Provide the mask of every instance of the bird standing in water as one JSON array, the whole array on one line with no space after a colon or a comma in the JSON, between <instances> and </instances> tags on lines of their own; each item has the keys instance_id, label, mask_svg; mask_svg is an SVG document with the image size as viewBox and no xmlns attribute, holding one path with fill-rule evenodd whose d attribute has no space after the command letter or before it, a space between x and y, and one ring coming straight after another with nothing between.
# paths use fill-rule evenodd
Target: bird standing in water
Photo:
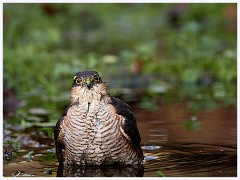
<instances>
[{"instance_id":1,"label":"bird standing in water","mask_svg":"<svg viewBox=\"0 0 240 180\"><path fill-rule=\"evenodd\" d=\"M73 82L71 90L71 103L57 123L54 132L56 152L59 163L79 165L97 165L118 164L131 165L142 164L143 158L143 154L140 145L141 138L137 126L135 117L129 105L117 98L110 96L107 90L106 85L102 80L98 73L94 71L85 71L76 73ZM62 151L64 148L64 158Z\"/></svg>"}]
</instances>

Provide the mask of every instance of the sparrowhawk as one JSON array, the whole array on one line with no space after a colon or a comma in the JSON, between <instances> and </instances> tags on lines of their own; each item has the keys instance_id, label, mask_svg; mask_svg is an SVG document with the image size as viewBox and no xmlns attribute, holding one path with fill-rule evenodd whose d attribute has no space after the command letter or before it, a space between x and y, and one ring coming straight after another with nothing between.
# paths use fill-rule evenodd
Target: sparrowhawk
<instances>
[{"instance_id":1,"label":"sparrowhawk","mask_svg":"<svg viewBox=\"0 0 240 180\"><path fill-rule=\"evenodd\" d=\"M106 83L102 81L102 80L98 73L94 71L85 71L83 72L78 72L74 77L70 94L71 100L70 106L66 109L61 118L57 122L54 133L56 152L59 163L63 163L79 165L93 165L116 164L134 165L143 163L143 154L140 145L141 138L137 126L135 117L129 105L117 98L111 97L107 90ZM63 148L64 150L64 158L63 155Z\"/></svg>"}]
</instances>

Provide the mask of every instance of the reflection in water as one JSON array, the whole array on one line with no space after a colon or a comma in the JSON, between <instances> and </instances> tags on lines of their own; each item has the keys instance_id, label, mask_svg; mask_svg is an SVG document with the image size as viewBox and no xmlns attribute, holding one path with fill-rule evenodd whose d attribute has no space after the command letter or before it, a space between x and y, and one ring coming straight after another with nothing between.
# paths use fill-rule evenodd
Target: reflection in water
<instances>
[{"instance_id":1,"label":"reflection in water","mask_svg":"<svg viewBox=\"0 0 240 180\"><path fill-rule=\"evenodd\" d=\"M93 166L87 166L71 165L67 165L65 168L63 164L59 164L57 173L57 177L63 177L64 175L64 170L65 172L65 176L68 177L143 177L144 168L143 165L126 166L122 165Z\"/></svg>"},{"instance_id":2,"label":"reflection in water","mask_svg":"<svg viewBox=\"0 0 240 180\"><path fill-rule=\"evenodd\" d=\"M202 109L193 112L185 107L188 106L184 103L177 103L179 104L162 105L158 111L143 111L137 108L134 111L138 122L138 128L140 132L142 140L141 143L144 145L160 145L184 143L188 143L203 144L233 146L237 144L237 111L235 106L224 107L220 107L217 109L206 110ZM192 118L199 123L199 126L194 127L194 123L192 129L188 129L185 125L186 122L190 120L192 121Z\"/></svg>"}]
</instances>

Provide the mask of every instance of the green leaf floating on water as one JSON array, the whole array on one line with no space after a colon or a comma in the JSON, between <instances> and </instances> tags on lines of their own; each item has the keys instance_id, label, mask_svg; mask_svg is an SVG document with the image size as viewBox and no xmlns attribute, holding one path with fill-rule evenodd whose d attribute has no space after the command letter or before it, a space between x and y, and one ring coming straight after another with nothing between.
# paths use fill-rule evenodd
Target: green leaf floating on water
<instances>
[{"instance_id":1,"label":"green leaf floating on water","mask_svg":"<svg viewBox=\"0 0 240 180\"><path fill-rule=\"evenodd\" d=\"M156 172L159 177L165 177L165 175L160 171L158 171Z\"/></svg>"},{"instance_id":2,"label":"green leaf floating on water","mask_svg":"<svg viewBox=\"0 0 240 180\"><path fill-rule=\"evenodd\" d=\"M29 159L27 160L31 162L32 160L33 162L33 151L30 151L27 155L26 153L26 157Z\"/></svg>"},{"instance_id":3,"label":"green leaf floating on water","mask_svg":"<svg viewBox=\"0 0 240 180\"><path fill-rule=\"evenodd\" d=\"M48 168L45 172L46 175L52 175L52 169L50 168Z\"/></svg>"},{"instance_id":4,"label":"green leaf floating on water","mask_svg":"<svg viewBox=\"0 0 240 180\"><path fill-rule=\"evenodd\" d=\"M197 119L198 118L194 116L192 117L191 118L184 121L183 123L183 127L188 130L195 130L200 128L200 126L201 128L200 123Z\"/></svg>"}]
</instances>

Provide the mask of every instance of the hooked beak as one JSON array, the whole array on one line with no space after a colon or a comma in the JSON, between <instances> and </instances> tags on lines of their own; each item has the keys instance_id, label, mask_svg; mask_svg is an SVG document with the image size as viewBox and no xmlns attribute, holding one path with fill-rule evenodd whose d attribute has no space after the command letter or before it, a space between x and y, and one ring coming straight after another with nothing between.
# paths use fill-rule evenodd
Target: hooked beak
<instances>
[{"instance_id":1,"label":"hooked beak","mask_svg":"<svg viewBox=\"0 0 240 180\"><path fill-rule=\"evenodd\" d=\"M86 82L85 80L87 88L90 90L92 87L92 81L90 79L86 79Z\"/></svg>"}]
</instances>

